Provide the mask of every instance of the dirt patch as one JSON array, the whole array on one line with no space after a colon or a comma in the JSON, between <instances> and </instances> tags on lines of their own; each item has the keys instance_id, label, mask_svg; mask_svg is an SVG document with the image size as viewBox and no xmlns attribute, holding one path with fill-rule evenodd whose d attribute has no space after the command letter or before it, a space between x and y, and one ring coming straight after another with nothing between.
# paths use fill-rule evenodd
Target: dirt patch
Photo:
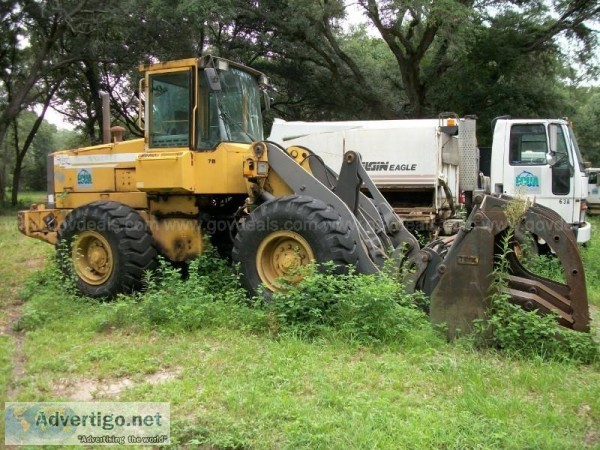
<instances>
[{"instance_id":1,"label":"dirt patch","mask_svg":"<svg viewBox=\"0 0 600 450\"><path fill-rule=\"evenodd\" d=\"M13 287L10 291L10 296L12 300L7 301L3 306L3 316L1 321L0 319L0 335L10 336L14 338L16 334L22 334L14 331L14 325L17 323L21 316L21 312L22 302L18 298L17 289Z\"/></svg>"},{"instance_id":2,"label":"dirt patch","mask_svg":"<svg viewBox=\"0 0 600 450\"><path fill-rule=\"evenodd\" d=\"M586 433L584 441L586 447L593 448L600 442L600 431L599 431L595 429L591 429Z\"/></svg>"},{"instance_id":3,"label":"dirt patch","mask_svg":"<svg viewBox=\"0 0 600 450\"><path fill-rule=\"evenodd\" d=\"M44 255L40 257L28 259L24 262L25 267L29 269L41 269L44 265L47 259Z\"/></svg>"},{"instance_id":4,"label":"dirt patch","mask_svg":"<svg viewBox=\"0 0 600 450\"><path fill-rule=\"evenodd\" d=\"M11 291L13 300L9 302L4 306L4 320L0 325L0 335L8 336L12 339L14 347L12 362L12 369L10 381L7 386L6 395L6 400L13 401L16 399L18 391L16 381L22 379L25 373L25 367L26 359L24 351L25 332L14 330L14 325L17 323L21 316L22 301L18 300L17 291L14 287Z\"/></svg>"},{"instance_id":5,"label":"dirt patch","mask_svg":"<svg viewBox=\"0 0 600 450\"><path fill-rule=\"evenodd\" d=\"M122 392L137 385L141 385L146 384L155 385L167 382L178 378L181 373L181 369L178 368L174 369L165 369L143 377L138 382L128 377L110 380L73 380L61 379L55 386L53 390L53 396L64 398L68 398L73 401L90 401L98 398L118 396Z\"/></svg>"}]
</instances>

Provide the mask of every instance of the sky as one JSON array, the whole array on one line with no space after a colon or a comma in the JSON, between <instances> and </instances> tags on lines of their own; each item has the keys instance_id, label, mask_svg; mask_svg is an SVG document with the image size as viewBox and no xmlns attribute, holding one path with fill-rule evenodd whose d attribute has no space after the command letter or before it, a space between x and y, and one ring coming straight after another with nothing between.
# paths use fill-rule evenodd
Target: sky
<instances>
[{"instance_id":1,"label":"sky","mask_svg":"<svg viewBox=\"0 0 600 450\"><path fill-rule=\"evenodd\" d=\"M60 113L49 107L46 113L45 118L48 122L55 125L59 128L72 130L76 127L69 123L64 120L64 116ZM41 113L42 108L39 104L35 109L38 114Z\"/></svg>"}]
</instances>

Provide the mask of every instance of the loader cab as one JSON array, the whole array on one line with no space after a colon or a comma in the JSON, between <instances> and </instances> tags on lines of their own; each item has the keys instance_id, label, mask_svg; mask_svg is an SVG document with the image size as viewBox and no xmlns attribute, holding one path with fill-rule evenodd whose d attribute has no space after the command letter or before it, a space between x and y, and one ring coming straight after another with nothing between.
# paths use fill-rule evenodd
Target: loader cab
<instances>
[{"instance_id":1,"label":"loader cab","mask_svg":"<svg viewBox=\"0 0 600 450\"><path fill-rule=\"evenodd\" d=\"M538 203L557 212L567 223L571 224L579 242L587 242L590 238L590 226L585 220L587 188L587 177L582 159L573 130L566 120L536 119L501 119L495 122L492 152L491 182L495 192L511 195L526 195Z\"/></svg>"},{"instance_id":2,"label":"loader cab","mask_svg":"<svg viewBox=\"0 0 600 450\"><path fill-rule=\"evenodd\" d=\"M205 56L201 58L182 60L145 66L139 69L146 73L139 91L145 93L145 107L139 109L144 113L140 121L145 129L145 140L148 150L172 149L177 148L204 151L214 150L222 142L249 143L263 139L261 103L268 80L262 73L233 62L211 56Z\"/></svg>"}]
</instances>

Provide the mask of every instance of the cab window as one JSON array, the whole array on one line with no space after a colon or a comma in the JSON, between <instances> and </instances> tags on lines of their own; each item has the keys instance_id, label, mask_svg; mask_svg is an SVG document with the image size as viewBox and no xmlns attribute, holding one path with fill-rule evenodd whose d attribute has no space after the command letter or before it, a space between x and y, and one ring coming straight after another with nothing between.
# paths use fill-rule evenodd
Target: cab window
<instances>
[{"instance_id":1,"label":"cab window","mask_svg":"<svg viewBox=\"0 0 600 450\"><path fill-rule=\"evenodd\" d=\"M511 165L541 165L547 162L546 156L548 149L546 130L544 124L516 124L511 127L509 156Z\"/></svg>"},{"instance_id":2,"label":"cab window","mask_svg":"<svg viewBox=\"0 0 600 450\"><path fill-rule=\"evenodd\" d=\"M149 144L150 148L165 147L189 147L190 133L191 75L191 71L187 70L180 72L163 73L150 76L150 100L149 111L150 119Z\"/></svg>"},{"instance_id":3,"label":"cab window","mask_svg":"<svg viewBox=\"0 0 600 450\"><path fill-rule=\"evenodd\" d=\"M550 136L556 136L556 142L552 144L557 147L551 149L554 153L555 162L552 166L552 191L554 195L566 195L570 193L571 187L571 179L573 175L569 155L566 137L562 126L558 124L550 124L549 127Z\"/></svg>"},{"instance_id":4,"label":"cab window","mask_svg":"<svg viewBox=\"0 0 600 450\"><path fill-rule=\"evenodd\" d=\"M556 143L557 147L556 149L551 149L556 152L556 157L564 164L568 164L569 160L568 149L567 144L566 137L563 131L563 126L552 124L549 126L556 129L557 141Z\"/></svg>"}]
</instances>

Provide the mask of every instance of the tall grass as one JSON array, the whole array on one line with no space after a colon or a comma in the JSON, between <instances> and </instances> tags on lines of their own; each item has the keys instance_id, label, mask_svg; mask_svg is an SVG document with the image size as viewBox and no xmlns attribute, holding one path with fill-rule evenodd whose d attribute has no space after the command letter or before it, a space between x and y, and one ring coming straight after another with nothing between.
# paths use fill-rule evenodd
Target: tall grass
<instances>
[{"instance_id":1,"label":"tall grass","mask_svg":"<svg viewBox=\"0 0 600 450\"><path fill-rule=\"evenodd\" d=\"M144 292L129 296L120 296L114 302L100 303L92 299L78 298L70 280L60 273L53 263L30 279L23 292L26 298L32 298L41 288L50 292L62 291L62 296L48 301L56 304L56 308L41 308L32 303L27 306L18 326L25 330L33 330L56 318L63 309L59 304L71 303L75 309L94 308L97 312L95 324L96 331L133 328L146 332L158 331L171 334L186 333L202 329L227 329L274 337L291 336L310 341L320 339L346 342L355 345L384 345L398 348L416 341L432 346L441 346L443 339L431 326L427 316L419 306L424 303L422 293L408 294L398 280L386 272L370 275L355 274L336 275L330 266L305 268L302 280L296 284L281 280L282 289L266 300L258 297L249 298L240 285L238 272L209 247L207 252L191 262L185 276L166 261L162 261L158 270L146 276ZM534 312L527 312L509 302L509 297L501 293L507 263L500 261L488 320L480 324L475 337L476 347L490 346L504 350L515 356L590 363L597 361L597 346L588 334L574 333L559 327L556 316L550 315L541 317ZM507 247L502 258L511 250Z\"/></svg>"},{"instance_id":2,"label":"tall grass","mask_svg":"<svg viewBox=\"0 0 600 450\"><path fill-rule=\"evenodd\" d=\"M102 386L128 379L128 388L118 395L120 401L171 401L171 429L174 448L522 448L577 448L598 446L599 368L537 355L448 343L430 327L426 317L415 305L420 299L408 295L387 275L332 277L325 271L308 275L301 284L268 302L249 298L239 285L237 272L226 262L208 253L191 264L187 278L165 262L158 272L147 278L147 291L105 303L75 295L52 261L28 280L22 292L25 303L19 327L25 331L25 374L16 381L19 401L69 400L69 387L85 382ZM165 371L179 375L161 384L146 383L149 374ZM14 234L13 260L26 238ZM116 400L116 396L101 394L96 401ZM9 344L0 360L10 362Z\"/></svg>"},{"instance_id":3,"label":"tall grass","mask_svg":"<svg viewBox=\"0 0 600 450\"><path fill-rule=\"evenodd\" d=\"M512 233L508 233L501 242L501 251L497 258L497 264L491 289L492 293L486 319L477 323L475 336L478 341L501 349L509 354L528 358L536 357L547 360L571 361L591 364L599 361L600 354L598 345L591 334L572 331L559 326L557 314L540 315L535 311L528 311L510 302L510 295L504 292L508 287L507 276L510 264L507 257L513 252L512 243ZM558 259L554 257L537 256L534 262L529 261L527 265L529 269L551 279L556 279L563 276Z\"/></svg>"}]
</instances>

